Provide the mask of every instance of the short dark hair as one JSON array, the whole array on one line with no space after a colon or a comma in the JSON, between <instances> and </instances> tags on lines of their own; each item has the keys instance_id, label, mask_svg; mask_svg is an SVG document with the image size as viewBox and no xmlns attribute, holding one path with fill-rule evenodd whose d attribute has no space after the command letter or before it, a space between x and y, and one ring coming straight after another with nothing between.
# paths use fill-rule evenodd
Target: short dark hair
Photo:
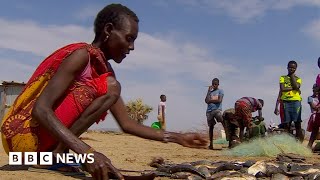
<instances>
[{"instance_id":1,"label":"short dark hair","mask_svg":"<svg viewBox=\"0 0 320 180\"><path fill-rule=\"evenodd\" d=\"M297 62L293 60L292 60L290 61L289 61L287 66L289 66L289 64L295 64L296 66L297 67L298 67Z\"/></svg>"},{"instance_id":2,"label":"short dark hair","mask_svg":"<svg viewBox=\"0 0 320 180\"><path fill-rule=\"evenodd\" d=\"M214 81L219 83L219 79L217 78L215 78L211 81L213 82Z\"/></svg>"},{"instance_id":3,"label":"short dark hair","mask_svg":"<svg viewBox=\"0 0 320 180\"><path fill-rule=\"evenodd\" d=\"M313 89L316 88L317 88L317 84L313 84Z\"/></svg>"},{"instance_id":4,"label":"short dark hair","mask_svg":"<svg viewBox=\"0 0 320 180\"><path fill-rule=\"evenodd\" d=\"M160 94L160 99L164 97L166 97L166 95L162 94L161 96Z\"/></svg>"},{"instance_id":5,"label":"short dark hair","mask_svg":"<svg viewBox=\"0 0 320 180\"><path fill-rule=\"evenodd\" d=\"M111 23L117 28L119 28L120 27L125 16L128 16L134 19L138 24L139 20L136 14L131 10L125 6L124 6L120 4L111 4L106 6L98 13L94 22L94 29L95 35L96 37L100 36L100 35L104 28L105 24L110 23Z\"/></svg>"},{"instance_id":6,"label":"short dark hair","mask_svg":"<svg viewBox=\"0 0 320 180\"><path fill-rule=\"evenodd\" d=\"M257 100L261 103L262 106L264 106L264 100L260 99Z\"/></svg>"}]
</instances>

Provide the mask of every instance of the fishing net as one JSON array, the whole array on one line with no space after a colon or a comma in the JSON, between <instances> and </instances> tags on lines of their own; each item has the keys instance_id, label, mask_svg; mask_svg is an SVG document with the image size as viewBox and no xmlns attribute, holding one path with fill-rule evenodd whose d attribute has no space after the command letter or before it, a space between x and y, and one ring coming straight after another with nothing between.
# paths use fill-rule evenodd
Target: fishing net
<instances>
[{"instance_id":1,"label":"fishing net","mask_svg":"<svg viewBox=\"0 0 320 180\"><path fill-rule=\"evenodd\" d=\"M293 137L287 134L278 134L280 135L267 136L269 137L255 139L249 142L245 142L229 150L226 150L222 152L222 153L226 155L237 156L260 156L275 157L280 153L293 153L305 156L311 156L312 154L311 150L303 145L299 142Z\"/></svg>"}]
</instances>

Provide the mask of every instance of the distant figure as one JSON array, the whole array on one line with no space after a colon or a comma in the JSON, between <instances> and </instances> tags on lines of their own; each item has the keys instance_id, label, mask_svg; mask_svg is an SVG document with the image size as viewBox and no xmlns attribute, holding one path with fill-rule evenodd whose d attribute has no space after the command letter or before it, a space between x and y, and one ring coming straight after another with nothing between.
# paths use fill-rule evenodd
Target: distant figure
<instances>
[{"instance_id":1,"label":"distant figure","mask_svg":"<svg viewBox=\"0 0 320 180\"><path fill-rule=\"evenodd\" d=\"M298 140L303 141L303 136L301 125L302 120L301 119L301 101L302 99L300 94L301 94L300 88L302 80L297 76L295 74L297 67L297 63L294 61L289 61L287 66L288 72L288 74L280 77L280 82L281 100L283 101L284 109L284 125L285 129L289 132L291 132L291 122L295 122L296 136Z\"/></svg>"},{"instance_id":2,"label":"distant figure","mask_svg":"<svg viewBox=\"0 0 320 180\"><path fill-rule=\"evenodd\" d=\"M319 97L320 91L320 74L318 74L316 78L316 85L319 90L318 93L318 97L320 103L320 95ZM320 69L320 56L318 59L318 66ZM320 120L320 115L319 118Z\"/></svg>"},{"instance_id":3,"label":"distant figure","mask_svg":"<svg viewBox=\"0 0 320 180\"><path fill-rule=\"evenodd\" d=\"M310 138L308 146L311 148L313 143L317 138L318 134L319 136L320 119L320 112L318 111L317 110L315 117L312 128L312 132ZM320 74L318 74L316 80L316 86L318 93L317 93L318 95L318 99L320 103L320 94L319 96L320 90ZM318 59L318 66L320 69L320 56ZM316 109L319 109L319 107L317 108L316 106Z\"/></svg>"},{"instance_id":4,"label":"distant figure","mask_svg":"<svg viewBox=\"0 0 320 180\"><path fill-rule=\"evenodd\" d=\"M225 127L222 116L222 102L224 94L223 90L218 88L219 84L219 80L218 78L214 78L212 81L212 86L209 86L207 94L205 98L205 102L208 104L206 112L207 119L207 123L209 127L209 136L210 142L209 149L213 149L213 132L214 126L216 123L216 121L222 123L223 127Z\"/></svg>"},{"instance_id":5,"label":"distant figure","mask_svg":"<svg viewBox=\"0 0 320 180\"><path fill-rule=\"evenodd\" d=\"M262 113L262 108L264 104L264 102L262 99L258 99L251 97L243 97L236 101L235 106L235 117L236 118L232 119L231 123L237 126L240 130L239 137L241 142L243 141L244 133L244 128L247 128L248 131L251 127L252 117L252 112L254 112L258 111L258 114L257 119L261 120L262 121L263 120ZM233 140L232 138L231 141Z\"/></svg>"},{"instance_id":6,"label":"distant figure","mask_svg":"<svg viewBox=\"0 0 320 180\"><path fill-rule=\"evenodd\" d=\"M234 108L230 108L230 109L225 110L222 115L225 126L226 140L229 141L229 148L232 148L234 144L235 145L239 143L240 143L239 134L239 127L233 123L232 122L235 118L235 110Z\"/></svg>"},{"instance_id":7,"label":"distant figure","mask_svg":"<svg viewBox=\"0 0 320 180\"><path fill-rule=\"evenodd\" d=\"M318 74L316 80L316 84L319 89L320 87L320 74ZM318 66L320 69L320 56L318 59ZM320 92L319 91L319 93L320 93ZM319 97L320 99L320 96Z\"/></svg>"},{"instance_id":8,"label":"distant figure","mask_svg":"<svg viewBox=\"0 0 320 180\"><path fill-rule=\"evenodd\" d=\"M242 121L245 119L250 119L248 125L246 125L246 138L249 139L257 137L264 137L266 130L265 124L262 117L257 116L252 118L250 115L252 110L246 111L246 113L245 118L240 118L239 119L239 114L244 114L244 112L240 112L246 109L250 109L251 104L249 105L245 104L242 108L238 106L242 106L237 104L238 108L237 109L238 111L236 116L236 110L233 108L228 109L223 112L223 117L225 125L227 130L226 133L226 138L228 142L229 140L229 148L232 148L241 143L244 139L244 135L242 134L241 137L241 141L240 139L240 135L239 130L241 126L241 124L245 124ZM261 108L263 105L263 101L261 100L256 104L261 104ZM238 102L238 103L242 101L241 98ZM244 132L244 128L243 127L242 133L243 133ZM251 117L251 118L246 118L247 117Z\"/></svg>"},{"instance_id":9,"label":"distant figure","mask_svg":"<svg viewBox=\"0 0 320 180\"><path fill-rule=\"evenodd\" d=\"M311 129L311 133L308 145L308 147L312 148L312 146L315 140L316 140L319 133L320 121L320 104L319 106L320 99L319 101L320 95L319 97L320 89L320 75L319 73L316 79L316 83L313 87L313 95L308 97L308 102L310 106L312 115L310 117L308 124L307 130L310 132ZM320 69L320 56L318 59L318 66Z\"/></svg>"},{"instance_id":10,"label":"distant figure","mask_svg":"<svg viewBox=\"0 0 320 180\"><path fill-rule=\"evenodd\" d=\"M158 106L158 117L157 117L161 125L161 129L165 130L166 128L166 103L165 105L166 100L166 96L162 94L160 97L160 102Z\"/></svg>"}]
</instances>

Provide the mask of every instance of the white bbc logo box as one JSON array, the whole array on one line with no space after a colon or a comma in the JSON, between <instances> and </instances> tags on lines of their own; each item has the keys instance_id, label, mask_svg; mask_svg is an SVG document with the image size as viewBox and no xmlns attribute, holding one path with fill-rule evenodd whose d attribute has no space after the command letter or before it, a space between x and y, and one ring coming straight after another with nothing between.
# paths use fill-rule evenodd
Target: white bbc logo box
<instances>
[{"instance_id":1,"label":"white bbc logo box","mask_svg":"<svg viewBox=\"0 0 320 180\"><path fill-rule=\"evenodd\" d=\"M53 156L52 152L39 152L41 153L35 152L23 152L25 153L19 152L9 152L9 165L52 165L53 163ZM63 154L57 154L56 158L56 162L59 163L59 162L64 163L94 163L94 155L93 153L85 154L61 153Z\"/></svg>"},{"instance_id":2,"label":"white bbc logo box","mask_svg":"<svg viewBox=\"0 0 320 180\"><path fill-rule=\"evenodd\" d=\"M22 152L9 152L9 165L37 165L38 163L38 157L40 165L53 165L52 152L40 152L40 153L39 157L37 152L24 152L24 155L22 155Z\"/></svg>"}]
</instances>

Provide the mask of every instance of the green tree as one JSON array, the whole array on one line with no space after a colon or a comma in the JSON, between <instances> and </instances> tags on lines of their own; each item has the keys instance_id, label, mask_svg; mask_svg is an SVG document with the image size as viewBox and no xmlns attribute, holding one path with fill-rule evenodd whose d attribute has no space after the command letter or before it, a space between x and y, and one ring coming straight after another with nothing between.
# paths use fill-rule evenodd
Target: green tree
<instances>
[{"instance_id":1,"label":"green tree","mask_svg":"<svg viewBox=\"0 0 320 180\"><path fill-rule=\"evenodd\" d=\"M129 101L126 105L126 108L129 116L134 120L141 124L143 124L143 120L144 121L148 118L148 114L154 109L152 107L146 104L144 104L142 99L140 98L133 101Z\"/></svg>"}]
</instances>

